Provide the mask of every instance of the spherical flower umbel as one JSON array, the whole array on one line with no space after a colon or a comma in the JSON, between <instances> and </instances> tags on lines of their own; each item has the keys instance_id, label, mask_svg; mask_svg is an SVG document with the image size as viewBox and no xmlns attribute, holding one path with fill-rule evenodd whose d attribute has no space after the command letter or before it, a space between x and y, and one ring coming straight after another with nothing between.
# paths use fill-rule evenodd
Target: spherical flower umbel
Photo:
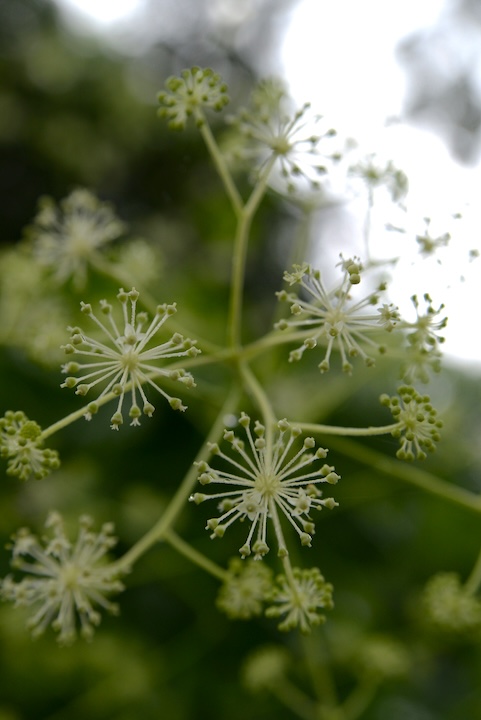
<instances>
[{"instance_id":1,"label":"spherical flower umbel","mask_svg":"<svg viewBox=\"0 0 481 720\"><path fill-rule=\"evenodd\" d=\"M248 162L251 168L255 167L255 177L262 176L263 171L272 159L280 177L288 192L294 192L303 184L314 191L321 187L321 180L327 176L329 165L341 158L341 153L332 147L332 140L336 135L336 130L327 126L321 130L320 125L323 117L311 115L309 103L305 103L300 109L293 111L285 90L281 83L273 78L261 82L252 94L250 106L242 109L228 120L239 136L232 141L232 154L235 159Z\"/></svg>"},{"instance_id":2,"label":"spherical flower umbel","mask_svg":"<svg viewBox=\"0 0 481 720\"><path fill-rule=\"evenodd\" d=\"M204 124L203 108L209 108L220 112L229 101L227 93L227 86L220 76L209 68L192 67L191 69L183 70L180 77L172 76L167 79L165 84L168 91L163 91L158 94L158 99L161 106L158 111L158 116L167 118L170 129L183 130L189 117L193 117L197 125Z\"/></svg>"},{"instance_id":3,"label":"spherical flower umbel","mask_svg":"<svg viewBox=\"0 0 481 720\"><path fill-rule=\"evenodd\" d=\"M433 452L436 444L440 439L440 430L443 424L437 417L437 412L431 404L429 396L418 393L412 386L402 386L398 388L399 397L383 394L380 399L381 403L389 408L397 425L390 434L399 439L401 445L396 454L399 459L411 461L416 457L421 460L427 457L426 451Z\"/></svg>"},{"instance_id":4,"label":"spherical flower umbel","mask_svg":"<svg viewBox=\"0 0 481 720\"><path fill-rule=\"evenodd\" d=\"M79 358L66 363L61 371L69 375L61 386L76 389L76 394L84 396L93 388L102 383L107 383L97 399L88 405L85 415L88 420L99 408L99 400L111 393L119 398L116 411L111 419L112 428L117 430L123 422L123 404L126 392L131 391L131 404L129 415L132 425L139 425L142 412L150 418L155 408L147 398L143 385L149 385L166 398L172 408L181 411L186 409L179 398L172 397L156 383L156 378L162 377L177 381L188 387L195 386L192 375L179 368L159 368L153 362L183 357L195 357L200 351L193 342L176 332L168 341L148 347L164 323L176 312L176 304L158 305L156 315L147 326L148 318L146 313L137 311L138 292L134 287L128 292L121 288L117 296L122 308L121 326L117 325L112 312L112 307L105 299L100 302L101 311L106 319L105 323L96 316L90 304L81 303L81 309L97 326L107 338L107 344L87 335L78 327L69 328L72 334L70 343L63 347L66 353ZM143 411L138 404L138 399L143 403ZM69 373L85 373L75 377Z\"/></svg>"},{"instance_id":5,"label":"spherical flower umbel","mask_svg":"<svg viewBox=\"0 0 481 720\"><path fill-rule=\"evenodd\" d=\"M116 216L112 208L108 203L102 202L88 190L79 188L75 190L57 205L50 197L43 198L40 202L40 209L27 233L33 242L33 249L39 263L49 268L55 280L59 283L64 283L71 279L78 290L85 286L88 266L93 263L103 247L123 234L127 228Z\"/></svg>"},{"instance_id":6,"label":"spherical flower umbel","mask_svg":"<svg viewBox=\"0 0 481 720\"><path fill-rule=\"evenodd\" d=\"M463 586L459 575L453 572L440 572L429 579L420 598L420 609L423 621L438 631L475 634L474 638L478 638L481 630L481 602L479 598L466 590Z\"/></svg>"},{"instance_id":7,"label":"spherical flower umbel","mask_svg":"<svg viewBox=\"0 0 481 720\"><path fill-rule=\"evenodd\" d=\"M45 525L50 535L40 539L26 528L22 528L12 537L12 567L28 575L17 583L10 575L2 580L0 593L3 599L13 601L16 606L34 606L38 607L27 623L34 637L42 635L50 624L58 634L59 644L69 644L76 639L78 620L82 636L90 640L96 627L102 618L95 605L115 614L119 608L107 599L108 594L121 592L125 588L119 580L119 569L106 561L106 554L116 543L111 522L104 524L99 533L92 532L92 519L83 515L79 520L79 532L75 543L71 543L65 533L62 518L57 512L50 512Z\"/></svg>"},{"instance_id":8,"label":"spherical flower umbel","mask_svg":"<svg viewBox=\"0 0 481 720\"><path fill-rule=\"evenodd\" d=\"M246 620L262 614L264 603L272 587L272 572L266 564L257 562L253 560L244 561L237 557L232 559L229 563L228 576L221 588L217 598L217 606L231 619L237 619Z\"/></svg>"},{"instance_id":9,"label":"spherical flower umbel","mask_svg":"<svg viewBox=\"0 0 481 720\"><path fill-rule=\"evenodd\" d=\"M393 202L399 202L404 198L408 191L408 179L405 173L401 170L395 167L392 161L384 162L374 154L369 154L358 162L350 167L349 171L351 175L361 178L366 185L370 193L377 188L383 186L387 189L391 196Z\"/></svg>"},{"instance_id":10,"label":"spherical flower umbel","mask_svg":"<svg viewBox=\"0 0 481 720\"><path fill-rule=\"evenodd\" d=\"M398 310L392 305L384 304L371 311L366 311L366 307L374 309L379 302L379 292L385 290L384 284L379 287L377 292L371 293L359 301L353 302L351 296L352 287L360 283L362 266L357 258L344 260L341 256L342 280L330 290L326 289L320 271L314 269L308 264L294 265L293 272L285 272L284 279L290 285L299 284L303 290L308 299L283 291L277 293L279 301L289 301L294 319L277 322L275 327L280 330L295 329L306 332L306 336L301 346L291 352L289 356L290 363L301 359L305 350L315 348L320 340L327 346L323 359L318 366L322 374L329 370L332 351L335 347L340 351L343 372L351 373L352 365L347 358L362 357L368 366L375 364L372 356L367 354L362 346L366 346L380 353L385 352L385 346L368 337L368 333L378 333L383 330L389 332L397 325L399 318Z\"/></svg>"},{"instance_id":11,"label":"spherical flower umbel","mask_svg":"<svg viewBox=\"0 0 481 720\"><path fill-rule=\"evenodd\" d=\"M30 478L41 479L49 474L60 466L60 462L57 451L43 447L43 441L41 437L42 429L36 422L31 420L21 411L7 411L2 419L0 417L0 456L8 460L7 475L15 476L22 480L26 480Z\"/></svg>"},{"instance_id":12,"label":"spherical flower umbel","mask_svg":"<svg viewBox=\"0 0 481 720\"><path fill-rule=\"evenodd\" d=\"M206 528L212 531L211 538L222 537L227 529L237 520L248 520L250 524L247 538L239 552L245 559L253 550L255 559L261 558L270 550L267 541L267 530L269 521L273 528L280 558L288 554L281 523L282 514L298 535L302 545L310 546L315 527L309 513L313 509L332 508L338 505L333 498L322 499L322 494L317 486L322 483L335 484L339 479L332 466L325 464L315 470L305 471L326 458L328 450L321 448L315 449L315 441L309 437L304 439L300 448L295 453L293 447L302 432L299 428L293 427L284 419L277 423L275 440L260 422L256 421L252 433L250 417L242 413L238 423L244 428L247 438L247 446L230 430L225 430L224 437L231 445L236 457L225 454L216 443L210 445L211 452L223 461L227 469L217 469L204 462L197 463L200 474L199 480L202 485L219 484L228 486L227 491L211 494L196 493L189 499L197 504L206 500L219 499L220 517L209 519Z\"/></svg>"},{"instance_id":13,"label":"spherical flower umbel","mask_svg":"<svg viewBox=\"0 0 481 720\"><path fill-rule=\"evenodd\" d=\"M266 611L266 617L280 617L285 616L278 626L280 631L288 631L298 628L304 634L309 633L313 627L325 622L325 615L319 612L324 609L328 610L333 608L332 594L333 588L331 584L326 582L318 568L304 569L294 568L292 579L282 575L277 577L276 584L271 597L273 604Z\"/></svg>"},{"instance_id":14,"label":"spherical flower umbel","mask_svg":"<svg viewBox=\"0 0 481 720\"><path fill-rule=\"evenodd\" d=\"M429 294L425 293L423 297L425 305L425 312L421 313L419 300L416 294L411 297L416 313L416 320L412 322L404 321L400 324L401 328L408 330L407 336L408 344L405 360L401 369L401 376L405 382L411 383L417 380L425 383L429 381L429 371L439 372L441 368L441 352L439 348L444 343L445 338L437 333L446 327L448 319L440 316L444 308L444 304L440 304L436 309Z\"/></svg>"}]
</instances>

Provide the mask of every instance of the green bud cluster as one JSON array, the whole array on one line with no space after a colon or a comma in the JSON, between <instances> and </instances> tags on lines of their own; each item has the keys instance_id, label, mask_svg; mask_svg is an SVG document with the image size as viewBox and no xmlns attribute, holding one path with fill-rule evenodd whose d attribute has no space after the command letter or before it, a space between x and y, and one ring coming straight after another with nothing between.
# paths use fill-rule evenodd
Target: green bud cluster
<instances>
[{"instance_id":1,"label":"green bud cluster","mask_svg":"<svg viewBox=\"0 0 481 720\"><path fill-rule=\"evenodd\" d=\"M41 427L34 421L29 420L22 411L7 411L2 419L0 417L0 456L8 460L7 475L15 476L22 480L27 480L31 478L40 479L46 476L59 467L60 463L57 451L47 448L43 448L42 431Z\"/></svg>"},{"instance_id":2,"label":"green bud cluster","mask_svg":"<svg viewBox=\"0 0 481 720\"><path fill-rule=\"evenodd\" d=\"M180 77L172 76L165 83L167 90L158 93L158 100L161 106L158 111L159 116L167 119L170 128L176 130L183 130L189 117L193 116L198 127L204 123L202 109L207 108L220 112L229 101L226 84L219 75L209 68L203 69L195 66L189 69L183 70Z\"/></svg>"},{"instance_id":3,"label":"green bud cluster","mask_svg":"<svg viewBox=\"0 0 481 720\"><path fill-rule=\"evenodd\" d=\"M392 436L399 439L401 446L396 454L399 459L411 461L416 458L422 460L427 458L426 452L433 452L440 439L440 430L443 424L437 417L437 412L432 406L428 395L422 395L410 386L400 386L398 390L399 396L390 397L386 394L381 395L380 403L389 408L398 426L392 430Z\"/></svg>"}]
</instances>

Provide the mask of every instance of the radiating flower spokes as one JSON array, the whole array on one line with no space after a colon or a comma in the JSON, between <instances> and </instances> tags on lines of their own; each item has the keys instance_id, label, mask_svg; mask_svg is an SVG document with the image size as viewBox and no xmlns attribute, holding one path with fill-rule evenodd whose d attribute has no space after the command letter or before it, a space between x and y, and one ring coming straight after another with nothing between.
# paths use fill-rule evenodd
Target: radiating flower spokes
<instances>
[{"instance_id":1,"label":"radiating flower spokes","mask_svg":"<svg viewBox=\"0 0 481 720\"><path fill-rule=\"evenodd\" d=\"M315 470L306 471L317 462L326 458L328 450L321 448L315 449L314 438L305 438L300 448L295 453L294 444L301 434L300 428L293 427L284 419L277 423L275 440L265 432L265 426L256 420L252 434L250 417L242 412L238 423L244 428L247 437L248 447L230 430L224 431L224 439L230 443L238 459L224 453L216 443L210 446L212 453L223 461L227 469L214 468L205 462L198 463L200 483L204 485L215 483L230 486L226 491L208 495L196 492L190 499L198 504L209 499L218 499L221 516L208 520L207 529L212 531L211 538L222 537L227 529L237 520L249 520L250 526L246 540L240 551L241 557L248 557L253 550L256 559L262 558L269 550L267 539L268 523L273 526L280 557L285 557L288 553L281 524L281 515L285 517L299 537L302 545L310 546L315 527L309 513L313 509L332 508L337 505L333 498L322 499L322 494L317 486L322 483L335 484L339 478L333 467L326 464Z\"/></svg>"},{"instance_id":2,"label":"radiating flower spokes","mask_svg":"<svg viewBox=\"0 0 481 720\"><path fill-rule=\"evenodd\" d=\"M381 284L376 292L372 292L357 302L353 301L351 295L352 287L359 284L361 280L362 265L357 258L344 260L341 255L342 279L330 291L325 286L320 271L312 268L309 264L295 265L292 272L285 272L284 279L289 285L299 284L308 299L283 291L277 293L278 300L291 302L291 312L295 319L279 321L274 327L281 330L294 329L309 332L302 345L291 352L289 356L289 362L300 360L305 350L315 348L321 339L326 345L326 352L318 367L322 373L329 370L332 351L336 346L340 353L343 371L351 374L352 366L348 358L362 357L368 366L373 366L374 358L366 352L363 345L381 353L385 352L385 346L368 337L368 333L378 333L383 330L390 332L399 323L399 312L393 305L384 303L376 308L376 312L366 311L375 307L379 302L379 293L386 289L385 283Z\"/></svg>"},{"instance_id":3,"label":"radiating flower spokes","mask_svg":"<svg viewBox=\"0 0 481 720\"><path fill-rule=\"evenodd\" d=\"M309 633L313 627L325 622L325 615L319 611L333 608L332 596L333 586L325 580L319 569L314 567L310 569L293 568L291 577L284 575L278 576L271 597L272 604L266 609L266 616L279 618L285 616L278 626L280 631L288 631L298 628L304 634Z\"/></svg>"},{"instance_id":4,"label":"radiating flower spokes","mask_svg":"<svg viewBox=\"0 0 481 720\"><path fill-rule=\"evenodd\" d=\"M422 313L421 304L417 295L410 297L416 311L416 318L414 322L402 321L400 328L407 331L407 337L408 345L405 357L401 370L401 376L407 383L412 383L418 380L425 383L429 382L429 372L440 372L442 355L440 347L445 341L444 336L438 334L447 326L448 318L443 316L444 304L434 307L433 302L429 294L425 293L423 297L425 307Z\"/></svg>"},{"instance_id":5,"label":"radiating flower spokes","mask_svg":"<svg viewBox=\"0 0 481 720\"><path fill-rule=\"evenodd\" d=\"M42 635L50 624L58 634L59 644L71 644L76 638L78 620L83 638L91 639L95 627L100 623L101 617L95 605L114 614L118 613L118 606L110 601L107 596L121 591L125 588L119 580L120 570L106 561L106 555L116 543L112 523L105 523L98 534L92 531L93 520L87 516L79 518L79 530L76 542L72 544L65 533L62 517L56 512L50 512L45 525L49 535L40 539L27 528L20 529L12 538L12 567L28 575L17 583L10 575L1 582L0 591L3 599L13 601L16 606L38 606L28 623L34 637Z\"/></svg>"},{"instance_id":6,"label":"radiating flower spokes","mask_svg":"<svg viewBox=\"0 0 481 720\"><path fill-rule=\"evenodd\" d=\"M79 327L71 328L71 342L63 347L67 354L86 358L86 362L69 361L62 368L64 374L86 372L77 377L69 375L61 387L76 388L76 394L84 396L93 388L102 383L107 383L96 401L89 404L86 414L88 420L98 408L98 401L110 392L119 397L117 409L111 419L112 429L118 429L123 421L122 411L125 394L130 389L132 399L129 414L131 425L139 425L141 413L138 400L143 403L143 413L151 417L155 408L147 398L143 385L148 384L167 399L173 409L182 410L186 409L179 398L171 397L153 378L163 377L180 382L187 387L195 386L192 375L179 368L171 369L155 366L154 361L183 357L195 357L200 351L191 340L176 332L168 341L149 347L148 346L163 325L176 311L176 304L160 305L147 328L148 317L146 313L137 311L138 290L133 288L128 292L121 288L117 296L122 308L122 325L118 325L112 313L112 306L104 300L100 302L101 311L106 318L107 324L99 319L89 304L81 302L81 309L98 327L106 337L109 344L88 336Z\"/></svg>"},{"instance_id":7,"label":"radiating flower spokes","mask_svg":"<svg viewBox=\"0 0 481 720\"><path fill-rule=\"evenodd\" d=\"M304 185L312 190L318 190L331 165L341 157L341 153L332 146L332 140L336 135L336 131L325 124L321 130L322 117L311 113L310 103L306 103L297 110L293 111L287 94L281 83L276 78L262 81L252 94L249 107L241 109L236 115L228 117L228 121L235 130L237 136L231 140L231 153L234 159L248 162L251 168L255 166L255 178L261 177L270 160L275 160L273 180L277 177L288 192L292 193Z\"/></svg>"},{"instance_id":8,"label":"radiating flower spokes","mask_svg":"<svg viewBox=\"0 0 481 720\"><path fill-rule=\"evenodd\" d=\"M101 249L124 233L126 228L123 222L118 219L110 205L101 201L86 189L78 188L57 205L49 198L43 198L40 203L40 209L27 233L33 242L33 251L40 264L48 267L57 282L62 283L72 279L75 287L81 289L86 283L88 266L93 262Z\"/></svg>"}]
</instances>

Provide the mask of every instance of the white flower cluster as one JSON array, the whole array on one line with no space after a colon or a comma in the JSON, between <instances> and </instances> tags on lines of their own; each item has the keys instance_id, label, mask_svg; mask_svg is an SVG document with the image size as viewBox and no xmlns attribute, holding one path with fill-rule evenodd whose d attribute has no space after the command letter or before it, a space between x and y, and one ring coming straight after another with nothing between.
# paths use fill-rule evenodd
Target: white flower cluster
<instances>
[{"instance_id":1,"label":"white flower cluster","mask_svg":"<svg viewBox=\"0 0 481 720\"><path fill-rule=\"evenodd\" d=\"M228 121L236 132L236 137L232 139L232 154L234 159L248 162L250 167L254 166L256 179L262 175L264 168L273 160L278 176L289 192L294 192L303 184L312 190L318 190L332 163L340 159L341 153L334 149L328 141L336 136L336 131L328 127L320 131L322 117L311 115L310 104L306 103L298 110L292 112L289 99L283 85L273 78L261 82L251 96L250 107L241 109L236 115L228 117Z\"/></svg>"},{"instance_id":2,"label":"white flower cluster","mask_svg":"<svg viewBox=\"0 0 481 720\"><path fill-rule=\"evenodd\" d=\"M131 390L131 405L129 413L132 425L139 425L142 412L151 417L155 409L146 396L143 385L148 384L166 398L173 409L186 410L180 398L172 397L153 379L162 377L178 381L188 387L195 386L192 375L180 368L170 369L160 368L152 363L156 361L182 357L195 357L200 351L191 340L176 333L167 341L151 347L147 347L163 325L176 311L175 304L158 306L156 314L147 327L147 313L137 311L138 291L133 288L128 292L120 288L117 296L122 308L122 320L119 328L112 313L112 307L106 300L100 301L101 311L107 321L106 325L95 315L90 304L81 303L81 309L97 326L107 338L108 344L86 335L79 327L69 328L72 333L70 343L62 347L67 354L82 358L83 362L71 361L62 366L62 371L69 375L61 386L76 389L76 394L84 396L94 387L102 383L107 383L96 401L88 405L86 415L87 420L98 410L98 401L110 392L119 397L117 409L111 419L111 427L118 430L123 421L122 409L126 391ZM143 405L142 411L138 404L139 397ZM75 377L69 373L85 373Z\"/></svg>"},{"instance_id":3,"label":"white flower cluster","mask_svg":"<svg viewBox=\"0 0 481 720\"><path fill-rule=\"evenodd\" d=\"M27 233L33 244L33 251L40 264L48 268L58 283L64 283L71 279L78 290L85 286L88 266L94 261L99 252L103 247L123 234L126 229L124 223L119 220L109 204L101 201L88 190L80 188L75 190L57 205L50 197L43 198L40 202L40 209Z\"/></svg>"},{"instance_id":4,"label":"white flower cluster","mask_svg":"<svg viewBox=\"0 0 481 720\"><path fill-rule=\"evenodd\" d=\"M240 549L241 557L248 557L253 550L255 559L262 558L270 550L267 541L267 528L270 520L276 539L279 557L285 557L288 553L280 520L281 512L298 535L302 545L310 547L315 527L309 514L312 509L333 508L338 505L333 498L323 498L317 486L323 483L336 484L339 479L332 466L325 464L314 470L305 471L327 457L327 449L315 448L314 438L305 438L298 452L290 452L301 433L299 428L293 427L284 419L277 423L277 436L274 440L261 423L256 421L252 433L250 417L242 412L239 422L246 432L248 449L232 430L225 430L224 439L228 441L238 459L222 452L217 444L210 445L212 453L225 462L230 469L226 470L214 468L205 462L198 463L200 484L207 485L212 483L229 486L226 491L213 494L196 493L189 499L197 504L207 500L218 499L221 516L208 520L207 529L212 531L211 538L222 537L227 529L237 520L249 520L250 527L246 541Z\"/></svg>"},{"instance_id":5,"label":"white flower cluster","mask_svg":"<svg viewBox=\"0 0 481 720\"><path fill-rule=\"evenodd\" d=\"M17 583L10 575L1 581L1 595L3 599L13 601L16 606L38 606L28 623L34 637L42 635L50 624L58 634L59 644L70 644L75 640L77 633L77 617L80 623L82 637L90 640L95 628L100 622L101 616L94 606L99 606L111 613L117 613L119 608L105 597L121 591L125 588L119 580L119 570L107 562L105 556L116 543L116 538L112 537L113 527L111 523L104 524L99 534L92 532L92 519L83 515L79 520L79 534L73 545L66 536L61 516L56 512L50 512L45 525L51 536L40 539L26 528L21 529L12 537L12 567L28 575Z\"/></svg>"},{"instance_id":6,"label":"white flower cluster","mask_svg":"<svg viewBox=\"0 0 481 720\"><path fill-rule=\"evenodd\" d=\"M362 266L357 258L344 260L341 256L342 279L331 290L327 290L319 270L315 270L309 264L295 265L292 272L285 272L284 279L289 285L299 284L308 299L284 291L278 292L277 296L280 301L290 302L293 319L280 321L274 326L281 330L295 329L305 332L305 338L301 346L291 352L289 358L290 362L300 360L305 350L316 348L320 340L326 347L324 357L318 367L322 374L330 369L330 360L333 349L337 348L341 356L343 372L351 373L352 365L348 358L362 357L368 366L372 366L375 359L364 350L364 345L380 353L385 352L386 347L367 336L371 333L378 333L382 331L392 331L399 321L398 309L390 304L384 304L371 311L379 302L379 292L386 289L383 283L376 292L370 293L359 301L354 302L351 297L352 287L360 283Z\"/></svg>"},{"instance_id":7,"label":"white flower cluster","mask_svg":"<svg viewBox=\"0 0 481 720\"><path fill-rule=\"evenodd\" d=\"M318 568L305 569L293 568L293 579L280 574L276 581L276 585L272 594L272 600L274 604L267 608L266 617L280 617L285 616L278 626L281 631L288 631L298 628L304 634L310 633L312 627L322 624L326 618L320 611L332 609L333 605L332 596L333 588L331 584L326 582Z\"/></svg>"}]
</instances>

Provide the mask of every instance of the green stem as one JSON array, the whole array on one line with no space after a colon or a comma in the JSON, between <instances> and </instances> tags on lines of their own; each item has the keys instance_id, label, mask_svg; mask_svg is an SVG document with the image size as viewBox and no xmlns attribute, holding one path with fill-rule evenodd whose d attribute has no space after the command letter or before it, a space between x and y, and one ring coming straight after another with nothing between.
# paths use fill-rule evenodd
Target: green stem
<instances>
[{"instance_id":1,"label":"green stem","mask_svg":"<svg viewBox=\"0 0 481 720\"><path fill-rule=\"evenodd\" d=\"M475 595L479 589L481 585L481 549L480 551L475 564L469 576L464 585L465 592L469 595Z\"/></svg>"},{"instance_id":2,"label":"green stem","mask_svg":"<svg viewBox=\"0 0 481 720\"><path fill-rule=\"evenodd\" d=\"M360 682L356 688L351 693L342 706L344 713L345 720L358 720L373 700L378 686L378 683L372 679L367 679Z\"/></svg>"},{"instance_id":3,"label":"green stem","mask_svg":"<svg viewBox=\"0 0 481 720\"><path fill-rule=\"evenodd\" d=\"M283 678L281 682L278 682L270 686L271 693L286 707L290 709L295 715L303 720L316 720L317 716L317 709L315 703L303 692L287 679Z\"/></svg>"},{"instance_id":4,"label":"green stem","mask_svg":"<svg viewBox=\"0 0 481 720\"><path fill-rule=\"evenodd\" d=\"M269 399L263 388L246 363L241 363L240 368L241 374L247 388L249 389L258 405L264 420L266 427L272 429L272 428L276 421L276 417Z\"/></svg>"},{"instance_id":5,"label":"green stem","mask_svg":"<svg viewBox=\"0 0 481 720\"><path fill-rule=\"evenodd\" d=\"M389 434L401 427L402 423L396 423L384 426L372 426L365 428L352 427L332 426L318 424L293 422L297 426L307 432L333 435L340 436L373 436Z\"/></svg>"},{"instance_id":6,"label":"green stem","mask_svg":"<svg viewBox=\"0 0 481 720\"><path fill-rule=\"evenodd\" d=\"M154 526L114 564L120 569L131 567L150 547L163 538L164 534L172 527L183 508L197 481L199 471L194 463L185 476L181 484L163 514ZM238 405L239 393L237 389L233 389L228 396L204 443L199 450L194 462L206 461L210 455L209 444L218 440L225 425L224 419L226 415L232 413Z\"/></svg>"},{"instance_id":7,"label":"green stem","mask_svg":"<svg viewBox=\"0 0 481 720\"><path fill-rule=\"evenodd\" d=\"M318 710L317 717L323 720L345 720L343 711L339 704L338 694L335 681L329 663L327 640L321 628L316 628L310 635L300 636L301 646L305 663L310 677L311 685L317 699L317 706Z\"/></svg>"},{"instance_id":8,"label":"green stem","mask_svg":"<svg viewBox=\"0 0 481 720\"><path fill-rule=\"evenodd\" d=\"M481 514L481 497L463 488L451 484L426 471L421 470L415 466L405 464L401 461L395 460L373 450L365 447L353 441L335 437L330 443L331 448L339 451L370 467L380 473L390 475L467 509Z\"/></svg>"},{"instance_id":9,"label":"green stem","mask_svg":"<svg viewBox=\"0 0 481 720\"><path fill-rule=\"evenodd\" d=\"M249 234L252 221L256 211L266 191L268 178L277 156L273 155L266 167L264 172L251 194L245 206L238 215L238 221L235 238L232 260L231 287L228 320L229 344L234 348L238 348L241 342L242 309L246 259Z\"/></svg>"},{"instance_id":10,"label":"green stem","mask_svg":"<svg viewBox=\"0 0 481 720\"><path fill-rule=\"evenodd\" d=\"M237 226L232 259L231 284L228 317L228 342L233 349L237 349L241 343L241 332L243 289L244 285L245 267L247 248L251 219L244 211L239 218Z\"/></svg>"},{"instance_id":11,"label":"green stem","mask_svg":"<svg viewBox=\"0 0 481 720\"><path fill-rule=\"evenodd\" d=\"M200 132L219 175L222 181L233 208L236 215L240 215L243 209L243 202L220 150L203 113L199 110L198 117L201 123L200 126Z\"/></svg>"},{"instance_id":12,"label":"green stem","mask_svg":"<svg viewBox=\"0 0 481 720\"><path fill-rule=\"evenodd\" d=\"M181 554L211 575L223 582L227 580L229 576L228 572L219 566L194 548L188 543L181 538L172 529L166 529L163 533L162 539L167 542Z\"/></svg>"},{"instance_id":13,"label":"green stem","mask_svg":"<svg viewBox=\"0 0 481 720\"><path fill-rule=\"evenodd\" d=\"M39 439L43 441L60 430L63 429L72 423L84 417L88 411L88 404L78 410L71 413L60 420L54 423L42 431ZM118 395L111 392L100 398L96 399L95 402L98 407L102 406L114 399L118 399Z\"/></svg>"}]
</instances>

